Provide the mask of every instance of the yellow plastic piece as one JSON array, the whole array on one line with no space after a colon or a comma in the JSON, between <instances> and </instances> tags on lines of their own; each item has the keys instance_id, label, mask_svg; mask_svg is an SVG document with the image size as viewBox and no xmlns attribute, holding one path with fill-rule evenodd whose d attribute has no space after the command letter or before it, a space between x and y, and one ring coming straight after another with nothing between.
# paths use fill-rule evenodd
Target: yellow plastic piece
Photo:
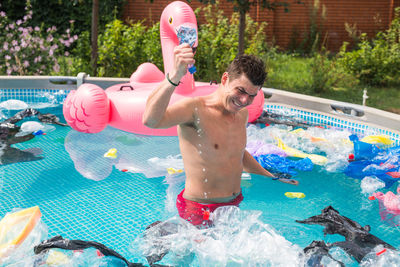
<instances>
[{"instance_id":1,"label":"yellow plastic piece","mask_svg":"<svg viewBox=\"0 0 400 267\"><path fill-rule=\"evenodd\" d=\"M327 158L323 156L315 154L308 154L296 149L290 147L285 145L280 138L276 138L278 142L278 147L285 151L289 156L294 157L305 158L309 158L313 163L318 165L322 165L326 164L327 160Z\"/></svg>"},{"instance_id":2,"label":"yellow plastic piece","mask_svg":"<svg viewBox=\"0 0 400 267\"><path fill-rule=\"evenodd\" d=\"M12 213L6 215L0 222L0 259L7 254L8 250L16 247L22 243L31 232L41 217L41 213L38 205L30 208L25 209Z\"/></svg>"},{"instance_id":3,"label":"yellow plastic piece","mask_svg":"<svg viewBox=\"0 0 400 267\"><path fill-rule=\"evenodd\" d=\"M110 158L114 158L114 160L117 156L117 149L113 148L109 149L104 155L104 157Z\"/></svg>"},{"instance_id":4,"label":"yellow plastic piece","mask_svg":"<svg viewBox=\"0 0 400 267\"><path fill-rule=\"evenodd\" d=\"M46 260L46 264L51 266L54 265L58 266L61 265L65 265L70 263L68 256L61 252L60 251L50 250L50 251Z\"/></svg>"},{"instance_id":5,"label":"yellow plastic piece","mask_svg":"<svg viewBox=\"0 0 400 267\"><path fill-rule=\"evenodd\" d=\"M167 169L168 174L172 174L181 173L184 171L181 169L175 169L171 167L169 168L167 168Z\"/></svg>"},{"instance_id":6,"label":"yellow plastic piece","mask_svg":"<svg viewBox=\"0 0 400 267\"><path fill-rule=\"evenodd\" d=\"M316 137L312 136L305 131L304 129L300 128L293 130L289 133L292 133L297 134L303 137L305 137L309 139L313 142L318 142L327 141L327 139L319 137Z\"/></svg>"},{"instance_id":7,"label":"yellow plastic piece","mask_svg":"<svg viewBox=\"0 0 400 267\"><path fill-rule=\"evenodd\" d=\"M304 198L305 196L305 194L301 192L286 192L285 195L286 197L291 198Z\"/></svg>"},{"instance_id":8,"label":"yellow plastic piece","mask_svg":"<svg viewBox=\"0 0 400 267\"><path fill-rule=\"evenodd\" d=\"M384 135L374 135L370 136L366 136L360 140L363 142L371 144L378 144L391 145L393 142L388 136Z\"/></svg>"},{"instance_id":9,"label":"yellow plastic piece","mask_svg":"<svg viewBox=\"0 0 400 267\"><path fill-rule=\"evenodd\" d=\"M301 128L296 129L289 132L297 134L301 134L305 133L305 130Z\"/></svg>"}]
</instances>

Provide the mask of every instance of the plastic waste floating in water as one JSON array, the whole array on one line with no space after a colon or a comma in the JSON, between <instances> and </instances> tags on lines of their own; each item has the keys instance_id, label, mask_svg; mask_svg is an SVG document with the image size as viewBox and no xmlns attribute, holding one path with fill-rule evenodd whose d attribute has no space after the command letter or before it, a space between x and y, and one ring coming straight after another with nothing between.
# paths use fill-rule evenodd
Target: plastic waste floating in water
<instances>
[{"instance_id":1,"label":"plastic waste floating in water","mask_svg":"<svg viewBox=\"0 0 400 267\"><path fill-rule=\"evenodd\" d=\"M171 168L167 168L167 169L168 174L172 174L181 173L184 171L181 169L177 169L170 167Z\"/></svg>"},{"instance_id":2,"label":"plastic waste floating in water","mask_svg":"<svg viewBox=\"0 0 400 267\"><path fill-rule=\"evenodd\" d=\"M293 175L297 174L296 170L307 171L311 171L314 165L310 159L306 158L299 160L291 160L287 158L272 154L267 154L265 155L256 156L255 158L260 164L260 165L269 170L273 170Z\"/></svg>"},{"instance_id":3,"label":"plastic waste floating in water","mask_svg":"<svg viewBox=\"0 0 400 267\"><path fill-rule=\"evenodd\" d=\"M113 159L117 158L117 149L113 148L109 149L104 155L104 157L109 158L113 158Z\"/></svg>"},{"instance_id":4,"label":"plastic waste floating in water","mask_svg":"<svg viewBox=\"0 0 400 267\"><path fill-rule=\"evenodd\" d=\"M371 144L375 144L392 145L393 143L393 142L388 136L384 135L372 135L370 136L366 136L361 139L361 141L367 143Z\"/></svg>"},{"instance_id":5,"label":"plastic waste floating in water","mask_svg":"<svg viewBox=\"0 0 400 267\"><path fill-rule=\"evenodd\" d=\"M9 99L11 100L4 101L0 103L0 109L15 110L22 110L28 108L28 104L22 101L13 99Z\"/></svg>"},{"instance_id":6,"label":"plastic waste floating in water","mask_svg":"<svg viewBox=\"0 0 400 267\"><path fill-rule=\"evenodd\" d=\"M305 194L301 192L286 192L285 195L286 197L291 198L304 198L305 196Z\"/></svg>"},{"instance_id":7,"label":"plastic waste floating in water","mask_svg":"<svg viewBox=\"0 0 400 267\"><path fill-rule=\"evenodd\" d=\"M382 220L388 222L390 225L395 226L400 226L400 185L397 189L397 194L392 193L394 192L389 191L386 193L378 192L371 194L373 195L368 198L372 200L378 199L379 202L380 214Z\"/></svg>"},{"instance_id":8,"label":"plastic waste floating in water","mask_svg":"<svg viewBox=\"0 0 400 267\"><path fill-rule=\"evenodd\" d=\"M26 253L26 251L32 243L38 243L43 234L47 235L47 230L43 231L40 227L37 227L39 224L41 216L40 210L38 206L33 207L11 212L6 214L0 222L0 263L6 263L14 258L18 258ZM28 248L24 247L28 246Z\"/></svg>"},{"instance_id":9,"label":"plastic waste floating in water","mask_svg":"<svg viewBox=\"0 0 400 267\"><path fill-rule=\"evenodd\" d=\"M362 178L361 185L362 193L365 194L372 194L372 193L377 191L377 190L385 187L385 183L381 181L381 180L374 176L368 176L363 179Z\"/></svg>"}]
</instances>

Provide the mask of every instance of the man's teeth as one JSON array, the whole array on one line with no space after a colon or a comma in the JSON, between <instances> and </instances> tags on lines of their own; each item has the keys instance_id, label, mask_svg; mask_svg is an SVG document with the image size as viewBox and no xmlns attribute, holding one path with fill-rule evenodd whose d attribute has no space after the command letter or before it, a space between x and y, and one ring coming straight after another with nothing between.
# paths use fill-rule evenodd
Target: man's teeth
<instances>
[{"instance_id":1,"label":"man's teeth","mask_svg":"<svg viewBox=\"0 0 400 267\"><path fill-rule=\"evenodd\" d=\"M239 107L241 107L243 106L239 103L235 101L233 101L234 104Z\"/></svg>"}]
</instances>

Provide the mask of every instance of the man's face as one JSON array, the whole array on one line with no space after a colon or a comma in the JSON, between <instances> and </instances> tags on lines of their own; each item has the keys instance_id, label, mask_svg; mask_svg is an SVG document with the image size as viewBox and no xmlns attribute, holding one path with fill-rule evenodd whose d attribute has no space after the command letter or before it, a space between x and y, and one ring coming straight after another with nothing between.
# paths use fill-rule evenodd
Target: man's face
<instances>
[{"instance_id":1,"label":"man's face","mask_svg":"<svg viewBox=\"0 0 400 267\"><path fill-rule=\"evenodd\" d=\"M222 79L222 84L224 87L224 94L225 98L224 100L225 108L230 112L237 112L243 108L251 104L258 93L261 86L256 86L252 84L252 83L244 74L238 78L233 80L229 79L229 74L224 72Z\"/></svg>"}]
</instances>

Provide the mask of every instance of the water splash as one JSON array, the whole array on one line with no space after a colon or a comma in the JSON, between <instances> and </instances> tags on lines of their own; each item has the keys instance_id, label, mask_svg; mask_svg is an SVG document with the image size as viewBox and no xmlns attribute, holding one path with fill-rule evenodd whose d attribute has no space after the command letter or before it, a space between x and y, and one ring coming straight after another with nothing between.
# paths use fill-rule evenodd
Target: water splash
<instances>
[{"instance_id":1,"label":"water splash","mask_svg":"<svg viewBox=\"0 0 400 267\"><path fill-rule=\"evenodd\" d=\"M304 263L304 256L301 248L293 244L277 233L271 226L260 221L261 211L244 211L234 206L220 207L210 216L214 224L213 228L203 229L198 229L186 221L177 217L173 217L151 228L146 233L145 239L141 238L137 239L134 243L138 243L145 256L154 255L161 253L169 252L165 259L168 262L176 265L189 266L302 266Z\"/></svg>"}]
</instances>

